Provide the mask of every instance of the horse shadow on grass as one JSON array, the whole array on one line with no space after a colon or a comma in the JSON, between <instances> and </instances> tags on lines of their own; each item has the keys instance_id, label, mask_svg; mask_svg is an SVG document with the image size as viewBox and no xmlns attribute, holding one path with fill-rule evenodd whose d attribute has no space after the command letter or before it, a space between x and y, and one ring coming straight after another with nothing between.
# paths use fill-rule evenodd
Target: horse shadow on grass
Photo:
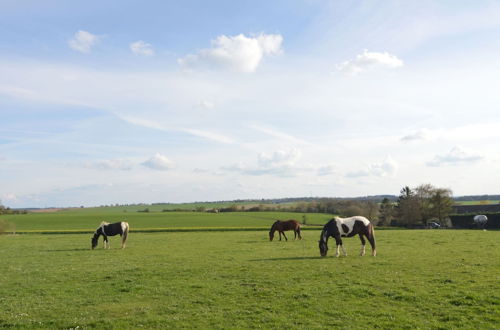
<instances>
[{"instance_id":1,"label":"horse shadow on grass","mask_svg":"<svg viewBox=\"0 0 500 330\"><path fill-rule=\"evenodd\" d=\"M319 256L308 256L304 257L284 257L272 258L252 259L248 260L254 262L263 261L280 261L299 260L316 260L323 259L323 257Z\"/></svg>"},{"instance_id":2,"label":"horse shadow on grass","mask_svg":"<svg viewBox=\"0 0 500 330\"><path fill-rule=\"evenodd\" d=\"M72 249L58 249L42 250L42 252L72 252L87 251L91 251L91 249L89 248L74 248Z\"/></svg>"}]
</instances>

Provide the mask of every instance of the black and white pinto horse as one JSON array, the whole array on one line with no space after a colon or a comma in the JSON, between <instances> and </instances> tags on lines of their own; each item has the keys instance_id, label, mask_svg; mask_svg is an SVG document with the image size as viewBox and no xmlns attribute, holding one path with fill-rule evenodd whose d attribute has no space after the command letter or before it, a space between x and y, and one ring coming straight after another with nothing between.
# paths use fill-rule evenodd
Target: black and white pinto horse
<instances>
[{"instance_id":1,"label":"black and white pinto horse","mask_svg":"<svg viewBox=\"0 0 500 330\"><path fill-rule=\"evenodd\" d=\"M129 224L126 222L119 222L110 224L106 222L101 222L100 226L96 230L92 238L91 245L93 250L98 244L99 236L103 236L104 249L108 248L109 249L110 247L108 239L108 235L109 236L121 235L121 249L125 248L125 244L128 236L129 228Z\"/></svg>"},{"instance_id":2,"label":"black and white pinto horse","mask_svg":"<svg viewBox=\"0 0 500 330\"><path fill-rule=\"evenodd\" d=\"M365 236L370 243L372 250L372 256L376 256L376 252L374 232L373 226L367 218L360 216L353 216L355 217L344 218L336 217L323 226L319 242L319 247L321 256L326 256L328 251L328 238L333 237L336 242L336 252L335 256L339 258L339 249L341 248L345 257L347 254L342 244L342 237L351 237L357 235L359 235L362 245L360 255L365 256Z\"/></svg>"}]
</instances>

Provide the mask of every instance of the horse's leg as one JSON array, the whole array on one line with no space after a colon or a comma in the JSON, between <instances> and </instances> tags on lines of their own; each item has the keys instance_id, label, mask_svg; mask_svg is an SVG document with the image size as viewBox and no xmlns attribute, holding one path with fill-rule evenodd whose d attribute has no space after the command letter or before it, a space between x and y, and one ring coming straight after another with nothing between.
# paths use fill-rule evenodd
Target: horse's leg
<instances>
[{"instance_id":1,"label":"horse's leg","mask_svg":"<svg viewBox=\"0 0 500 330\"><path fill-rule=\"evenodd\" d=\"M109 244L107 236L103 235L103 248L106 249Z\"/></svg>"},{"instance_id":2,"label":"horse's leg","mask_svg":"<svg viewBox=\"0 0 500 330\"><path fill-rule=\"evenodd\" d=\"M281 231L278 231L279 235L279 241L281 241L282 233Z\"/></svg>"},{"instance_id":3,"label":"horse's leg","mask_svg":"<svg viewBox=\"0 0 500 330\"><path fill-rule=\"evenodd\" d=\"M341 246L343 251L346 256L345 251L342 245L342 241L340 237L339 238L335 237L336 243L336 252L335 257L339 257L340 255L340 248Z\"/></svg>"},{"instance_id":4,"label":"horse's leg","mask_svg":"<svg viewBox=\"0 0 500 330\"><path fill-rule=\"evenodd\" d=\"M301 235L301 231L300 226L297 230L297 233L300 241L302 239Z\"/></svg>"},{"instance_id":5,"label":"horse's leg","mask_svg":"<svg viewBox=\"0 0 500 330\"><path fill-rule=\"evenodd\" d=\"M344 248L343 244L340 245L340 246L342 250L344 256L347 256L347 253L345 249Z\"/></svg>"},{"instance_id":6,"label":"horse's leg","mask_svg":"<svg viewBox=\"0 0 500 330\"><path fill-rule=\"evenodd\" d=\"M365 246L366 242L362 234L360 232L359 237L360 238L362 245L360 255L360 256L364 256L365 254Z\"/></svg>"},{"instance_id":7,"label":"horse's leg","mask_svg":"<svg viewBox=\"0 0 500 330\"><path fill-rule=\"evenodd\" d=\"M283 235L286 241L287 241L287 238L284 231L283 230Z\"/></svg>"},{"instance_id":8,"label":"horse's leg","mask_svg":"<svg viewBox=\"0 0 500 330\"><path fill-rule=\"evenodd\" d=\"M367 237L370 243L372 250L372 256L376 256L376 250L375 239L373 235L373 234Z\"/></svg>"}]
</instances>

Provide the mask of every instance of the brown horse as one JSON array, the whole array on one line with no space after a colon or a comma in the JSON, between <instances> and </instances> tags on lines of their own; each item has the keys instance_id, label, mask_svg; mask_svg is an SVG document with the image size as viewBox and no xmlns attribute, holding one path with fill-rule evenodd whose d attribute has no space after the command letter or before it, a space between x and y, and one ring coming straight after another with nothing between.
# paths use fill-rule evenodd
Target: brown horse
<instances>
[{"instance_id":1,"label":"brown horse","mask_svg":"<svg viewBox=\"0 0 500 330\"><path fill-rule=\"evenodd\" d=\"M269 237L271 242L273 240L275 231L279 231L279 239L281 242L281 236L282 234L287 242L287 238L284 232L284 231L293 230L295 235L294 240L298 236L300 240L301 239L302 239L300 232L301 225L297 220L293 220L281 221L279 220L274 223L273 224L269 233Z\"/></svg>"}]
</instances>

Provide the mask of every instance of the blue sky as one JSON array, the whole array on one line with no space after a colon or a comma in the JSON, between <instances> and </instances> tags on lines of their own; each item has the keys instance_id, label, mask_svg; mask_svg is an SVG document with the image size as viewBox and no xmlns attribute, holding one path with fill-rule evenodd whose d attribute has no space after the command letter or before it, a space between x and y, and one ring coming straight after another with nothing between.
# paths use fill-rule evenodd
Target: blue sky
<instances>
[{"instance_id":1,"label":"blue sky","mask_svg":"<svg viewBox=\"0 0 500 330\"><path fill-rule=\"evenodd\" d=\"M497 194L499 156L495 149L500 136L500 61L500 1L210 1L5 1L0 1L0 201L9 207L88 206L121 203L181 202L304 196L357 196L377 194L397 194L402 186L426 183L452 189L455 195Z\"/></svg>"}]
</instances>

